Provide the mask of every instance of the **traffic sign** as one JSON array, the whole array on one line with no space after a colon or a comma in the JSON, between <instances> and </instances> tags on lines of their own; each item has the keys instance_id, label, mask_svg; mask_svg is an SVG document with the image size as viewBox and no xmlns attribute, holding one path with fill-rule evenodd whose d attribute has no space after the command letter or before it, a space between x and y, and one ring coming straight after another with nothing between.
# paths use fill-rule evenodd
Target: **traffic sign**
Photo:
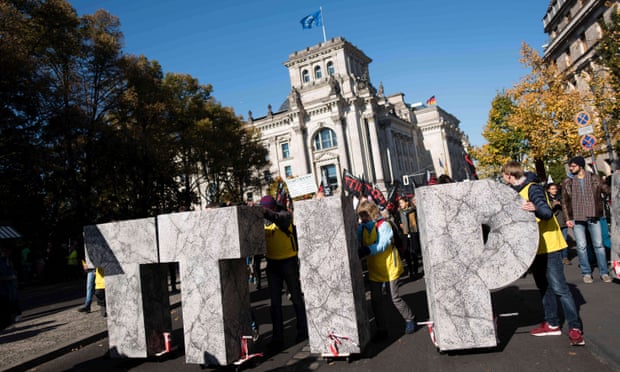
<instances>
[{"instance_id":1,"label":"traffic sign","mask_svg":"<svg viewBox=\"0 0 620 372\"><path fill-rule=\"evenodd\" d=\"M582 135L590 134L594 132L593 127L592 125L588 125L586 126L582 126L578 128L578 134L584 136Z\"/></svg>"},{"instance_id":2,"label":"traffic sign","mask_svg":"<svg viewBox=\"0 0 620 372\"><path fill-rule=\"evenodd\" d=\"M575 122L580 126L587 126L590 122L591 121L591 117L589 113L585 111L580 111L575 117Z\"/></svg>"},{"instance_id":3,"label":"traffic sign","mask_svg":"<svg viewBox=\"0 0 620 372\"><path fill-rule=\"evenodd\" d=\"M596 138L593 136L588 134L581 137L580 143L584 149L589 150L593 149L596 143Z\"/></svg>"}]
</instances>

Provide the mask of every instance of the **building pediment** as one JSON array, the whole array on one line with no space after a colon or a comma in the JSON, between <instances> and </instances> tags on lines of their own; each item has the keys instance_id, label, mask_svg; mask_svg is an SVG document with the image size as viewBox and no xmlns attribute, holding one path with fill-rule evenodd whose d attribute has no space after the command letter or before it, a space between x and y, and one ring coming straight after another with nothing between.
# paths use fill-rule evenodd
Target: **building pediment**
<instances>
[{"instance_id":1,"label":"building pediment","mask_svg":"<svg viewBox=\"0 0 620 372\"><path fill-rule=\"evenodd\" d=\"M316 162L321 162L333 160L338 159L338 156L337 149L333 149L335 150L332 150L316 152L313 155L313 157Z\"/></svg>"}]
</instances>

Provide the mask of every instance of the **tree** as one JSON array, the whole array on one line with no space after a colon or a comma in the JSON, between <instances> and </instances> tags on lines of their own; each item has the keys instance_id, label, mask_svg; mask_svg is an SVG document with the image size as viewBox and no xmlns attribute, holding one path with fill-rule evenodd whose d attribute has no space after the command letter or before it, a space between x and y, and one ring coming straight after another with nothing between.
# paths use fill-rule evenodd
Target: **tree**
<instances>
[{"instance_id":1,"label":"tree","mask_svg":"<svg viewBox=\"0 0 620 372\"><path fill-rule=\"evenodd\" d=\"M492 102L487 123L483 130L482 136L489 142L481 147L472 149L472 156L477 159L480 171L488 175L499 173L501 166L510 160L514 160L521 161L523 156L527 153L527 148L525 140L526 136L522 131L516 128L508 121L515 108L511 99L504 91L496 95Z\"/></svg>"},{"instance_id":2,"label":"tree","mask_svg":"<svg viewBox=\"0 0 620 372\"><path fill-rule=\"evenodd\" d=\"M259 134L250 127L243 125L242 121L234 113L232 109L223 107L218 103L209 101L206 105L208 112L208 117L198 123L196 137L200 139L198 144L199 163L203 178L209 185L207 198L211 202L220 203L225 201L236 202L243 201L244 190L249 186L259 186L261 182L260 171L267 163L266 156L268 151L259 143Z\"/></svg>"},{"instance_id":3,"label":"tree","mask_svg":"<svg viewBox=\"0 0 620 372\"><path fill-rule=\"evenodd\" d=\"M580 151L579 138L575 121L575 115L584 108L584 99L577 90L568 90L565 81L559 73L554 65L546 64L537 52L524 43L521 50L521 62L532 71L507 92L514 104L514 110L509 116L508 120L511 126L517 131L524 134L524 143L527 149L527 157L524 162L533 162L538 175L542 180L546 179L545 162L550 161L555 161L559 159L567 159Z\"/></svg>"}]
</instances>

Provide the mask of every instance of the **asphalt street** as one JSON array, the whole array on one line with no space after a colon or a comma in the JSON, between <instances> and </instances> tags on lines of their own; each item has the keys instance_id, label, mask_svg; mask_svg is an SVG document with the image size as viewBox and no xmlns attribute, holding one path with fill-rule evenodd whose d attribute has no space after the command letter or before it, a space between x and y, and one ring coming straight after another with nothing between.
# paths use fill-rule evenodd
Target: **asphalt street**
<instances>
[{"instance_id":1,"label":"asphalt street","mask_svg":"<svg viewBox=\"0 0 620 372\"><path fill-rule=\"evenodd\" d=\"M393 309L388 339L380 343L370 343L362 354L352 356L350 360L340 359L330 360L308 352L307 342L294 344L294 312L285 297L285 348L278 353L265 355L242 365L240 369L258 371L368 371L387 370L402 371L577 371L594 370L598 372L620 371L620 312L619 279L610 284L597 280L592 284L583 284L575 256L572 264L564 268L583 321L586 345L582 347L570 346L565 327L563 336L531 337L528 332L543 319L540 298L532 277L528 275L505 288L491 293L495 314L514 314L498 319L499 346L492 349L480 349L446 353L439 353L431 342L427 328L422 327L412 335L404 335L404 323ZM20 294L23 311L22 320L0 333L0 370L31 371L177 371L219 370L223 368L186 364L183 352L182 312L180 307L181 293L171 295L171 311L173 322L173 352L156 358L140 359L110 359L107 353L106 323L95 307L91 313L85 314L76 311L83 300L84 284L82 280L50 286L26 288ZM260 327L261 339L251 347L251 352L264 352L271 333L267 289L252 290L251 299ZM428 320L428 316L424 278L407 280L403 286L404 299L412 306L418 321Z\"/></svg>"}]
</instances>

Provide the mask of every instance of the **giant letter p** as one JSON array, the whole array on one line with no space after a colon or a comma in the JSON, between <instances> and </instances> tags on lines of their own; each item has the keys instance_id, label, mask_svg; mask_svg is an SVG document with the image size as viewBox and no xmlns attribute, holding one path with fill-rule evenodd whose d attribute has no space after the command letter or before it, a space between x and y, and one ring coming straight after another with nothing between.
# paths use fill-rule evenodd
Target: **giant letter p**
<instances>
[{"instance_id":1,"label":"giant letter p","mask_svg":"<svg viewBox=\"0 0 620 372\"><path fill-rule=\"evenodd\" d=\"M490 290L499 289L517 280L527 269L535 257L538 245L538 230L533 213L522 210L523 199L509 187L492 181L480 181L435 185L416 189L419 223L429 310L437 343L439 350L450 350L492 347L497 345L490 294ZM482 224L490 228L487 241L483 242Z\"/></svg>"}]
</instances>

